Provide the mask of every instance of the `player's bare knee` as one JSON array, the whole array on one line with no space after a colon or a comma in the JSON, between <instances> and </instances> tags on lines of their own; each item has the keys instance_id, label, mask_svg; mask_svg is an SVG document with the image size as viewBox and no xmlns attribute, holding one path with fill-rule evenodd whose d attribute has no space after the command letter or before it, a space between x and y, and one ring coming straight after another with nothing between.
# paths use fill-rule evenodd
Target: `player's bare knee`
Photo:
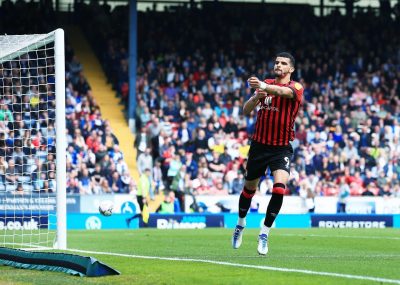
<instances>
[{"instance_id":1,"label":"player's bare knee","mask_svg":"<svg viewBox=\"0 0 400 285\"><path fill-rule=\"evenodd\" d=\"M287 171L283 170L279 170L281 169L274 171L273 174L274 179L274 183L281 183L285 185L286 185L289 179L290 174Z\"/></svg>"},{"instance_id":2,"label":"player's bare knee","mask_svg":"<svg viewBox=\"0 0 400 285\"><path fill-rule=\"evenodd\" d=\"M244 187L250 191L253 192L255 192L257 188L259 181L259 179L256 179L252 180L245 180L245 182Z\"/></svg>"}]
</instances>

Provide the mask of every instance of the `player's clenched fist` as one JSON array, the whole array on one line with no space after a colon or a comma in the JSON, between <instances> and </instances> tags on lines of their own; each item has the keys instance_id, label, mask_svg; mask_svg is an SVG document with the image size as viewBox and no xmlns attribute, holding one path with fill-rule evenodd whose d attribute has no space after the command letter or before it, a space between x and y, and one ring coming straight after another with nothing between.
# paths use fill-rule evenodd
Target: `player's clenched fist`
<instances>
[{"instance_id":1,"label":"player's clenched fist","mask_svg":"<svg viewBox=\"0 0 400 285\"><path fill-rule=\"evenodd\" d=\"M257 77L251 77L247 80L248 82L251 87L251 88L258 89L260 88L261 82Z\"/></svg>"}]
</instances>

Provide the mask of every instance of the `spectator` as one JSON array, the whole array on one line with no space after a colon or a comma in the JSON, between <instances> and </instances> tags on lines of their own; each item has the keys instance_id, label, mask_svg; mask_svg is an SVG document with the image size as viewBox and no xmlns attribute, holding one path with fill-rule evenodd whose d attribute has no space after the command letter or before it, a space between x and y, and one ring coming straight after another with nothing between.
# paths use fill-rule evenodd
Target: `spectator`
<instances>
[{"instance_id":1,"label":"spectator","mask_svg":"<svg viewBox=\"0 0 400 285\"><path fill-rule=\"evenodd\" d=\"M346 213L346 206L348 198L350 195L350 188L348 184L346 182L345 177L341 176L339 180L340 180L339 185L339 197L337 207L337 213Z\"/></svg>"},{"instance_id":2,"label":"spectator","mask_svg":"<svg viewBox=\"0 0 400 285\"><path fill-rule=\"evenodd\" d=\"M189 175L190 175L190 179L195 179L193 178L197 177L198 171L198 166L197 162L193 159L193 153L189 152L187 152L185 156L185 158L184 165L186 166L186 170Z\"/></svg>"},{"instance_id":3,"label":"spectator","mask_svg":"<svg viewBox=\"0 0 400 285\"><path fill-rule=\"evenodd\" d=\"M211 172L211 175L214 177L222 178L223 174L226 169L226 167L220 159L220 155L218 152L214 151L213 154L212 159L209 163L208 167Z\"/></svg>"},{"instance_id":4,"label":"spectator","mask_svg":"<svg viewBox=\"0 0 400 285\"><path fill-rule=\"evenodd\" d=\"M227 189L231 189L231 193L229 194L239 195L241 192L243 188L244 184L244 176L242 172L239 172L237 177L233 179L232 184L233 185L229 188Z\"/></svg>"},{"instance_id":5,"label":"spectator","mask_svg":"<svg viewBox=\"0 0 400 285\"><path fill-rule=\"evenodd\" d=\"M181 165L181 167L179 171L174 177L170 186L170 188L175 194L179 202L179 207L181 212L184 212L184 206L185 206L184 202L185 194L187 193L186 189L188 188L188 179L189 177L186 171L186 165Z\"/></svg>"},{"instance_id":6,"label":"spectator","mask_svg":"<svg viewBox=\"0 0 400 285\"><path fill-rule=\"evenodd\" d=\"M79 183L80 193L83 194L92 194L92 185L88 169L83 169L83 170L79 177Z\"/></svg>"},{"instance_id":7,"label":"spectator","mask_svg":"<svg viewBox=\"0 0 400 285\"><path fill-rule=\"evenodd\" d=\"M142 153L144 153L146 149L150 147L150 138L147 132L147 128L146 127L142 127L140 133L138 134L137 135L135 139L134 145L137 150L137 154L138 156Z\"/></svg>"},{"instance_id":8,"label":"spectator","mask_svg":"<svg viewBox=\"0 0 400 285\"><path fill-rule=\"evenodd\" d=\"M92 185L92 188L93 194L99 194L103 192L102 187L103 184L104 186L105 176L104 171L101 170L101 165L96 163L94 171L92 172L90 177Z\"/></svg>"},{"instance_id":9,"label":"spectator","mask_svg":"<svg viewBox=\"0 0 400 285\"><path fill-rule=\"evenodd\" d=\"M19 165L15 166L15 161L12 159L11 158L8 162L8 166L5 171L5 178L7 189L11 190L15 190L17 186L18 180L19 175L21 175L21 170Z\"/></svg>"},{"instance_id":10,"label":"spectator","mask_svg":"<svg viewBox=\"0 0 400 285\"><path fill-rule=\"evenodd\" d=\"M159 207L156 211L157 212L161 214L171 214L175 213L174 206L175 199L175 195L173 191L169 191L164 197L164 201L161 203Z\"/></svg>"},{"instance_id":11,"label":"spectator","mask_svg":"<svg viewBox=\"0 0 400 285\"><path fill-rule=\"evenodd\" d=\"M359 157L358 151L355 146L354 148L354 144L353 140L349 140L346 144L346 145L343 150L343 155L345 160L356 159L360 158Z\"/></svg>"},{"instance_id":12,"label":"spectator","mask_svg":"<svg viewBox=\"0 0 400 285\"><path fill-rule=\"evenodd\" d=\"M374 188L374 183L370 183L367 187L365 191L360 195L365 196L375 196L374 191L375 193Z\"/></svg>"},{"instance_id":13,"label":"spectator","mask_svg":"<svg viewBox=\"0 0 400 285\"><path fill-rule=\"evenodd\" d=\"M181 158L180 158L179 154L175 154L172 158L169 163L168 171L167 173L168 185L172 185L171 184L174 178L179 172L182 166Z\"/></svg>"},{"instance_id":14,"label":"spectator","mask_svg":"<svg viewBox=\"0 0 400 285\"><path fill-rule=\"evenodd\" d=\"M112 193L123 193L124 187L123 183L119 174L117 171L114 171L112 174L112 175L108 182L109 186L111 189Z\"/></svg>"},{"instance_id":15,"label":"spectator","mask_svg":"<svg viewBox=\"0 0 400 285\"><path fill-rule=\"evenodd\" d=\"M139 173L139 174L143 174L146 168L147 169L152 169L153 167L153 159L150 152L151 152L150 148L146 148L144 152L140 154L139 155L137 161L137 165Z\"/></svg>"},{"instance_id":16,"label":"spectator","mask_svg":"<svg viewBox=\"0 0 400 285\"><path fill-rule=\"evenodd\" d=\"M155 184L155 194L159 194L165 188L164 183L163 174L161 168L161 161L156 159L152 174L153 180Z\"/></svg>"}]
</instances>

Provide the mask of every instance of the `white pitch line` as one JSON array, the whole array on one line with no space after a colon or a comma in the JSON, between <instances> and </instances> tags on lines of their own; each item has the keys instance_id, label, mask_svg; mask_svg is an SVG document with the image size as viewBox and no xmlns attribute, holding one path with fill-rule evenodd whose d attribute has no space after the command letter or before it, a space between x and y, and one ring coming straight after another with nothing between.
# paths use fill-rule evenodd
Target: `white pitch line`
<instances>
[{"instance_id":1,"label":"white pitch line","mask_svg":"<svg viewBox=\"0 0 400 285\"><path fill-rule=\"evenodd\" d=\"M297 269L266 266L252 265L219 261L198 259L170 257L147 256L126 254L107 252L101 252L84 250L74 249L67 249L67 251L83 253L91 254L104 255L116 256L132 258L144 259L163 260L172 261L193 262L214 264L221 265L264 270L286 272L290 272L306 274L311 275L317 275L335 277L351 279L366 280L370 281L387 283L394 284L400 284L400 280L366 276L346 274L327 272L314 271L310 270Z\"/></svg>"},{"instance_id":2,"label":"white pitch line","mask_svg":"<svg viewBox=\"0 0 400 285\"><path fill-rule=\"evenodd\" d=\"M309 258L322 258L326 259L335 258L400 258L400 254L370 254L368 255L279 255L279 258L300 258L304 259ZM249 258L253 259L260 258L259 256L253 255L243 256L235 255L235 257L242 258ZM211 258L220 257L222 256L202 256L205 258Z\"/></svg>"},{"instance_id":3,"label":"white pitch line","mask_svg":"<svg viewBox=\"0 0 400 285\"><path fill-rule=\"evenodd\" d=\"M304 235L300 234L282 234L278 232L274 232L273 236L274 235L279 236L289 236L308 237L317 237L336 238L348 238L367 239L383 239L396 240L400 240L400 237L396 237L378 236L350 236L336 235L338 236L331 235L327 235L307 234Z\"/></svg>"}]
</instances>

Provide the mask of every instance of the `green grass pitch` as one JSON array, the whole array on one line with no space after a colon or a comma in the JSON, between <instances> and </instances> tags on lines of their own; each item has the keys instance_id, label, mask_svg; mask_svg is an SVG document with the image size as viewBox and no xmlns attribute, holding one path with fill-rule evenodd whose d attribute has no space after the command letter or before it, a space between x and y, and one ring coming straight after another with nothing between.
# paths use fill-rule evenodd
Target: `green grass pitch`
<instances>
[{"instance_id":1,"label":"green grass pitch","mask_svg":"<svg viewBox=\"0 0 400 285\"><path fill-rule=\"evenodd\" d=\"M45 272L30 270L15 269L10 267L0 266L0 284L190 284L264 284L325 284L400 284L400 229L272 229L269 242L270 250L267 257L259 257L256 250L258 229L245 229L242 247L237 250L232 250L230 242L232 229L220 229L188 230L162 230L150 229L107 231L68 231L68 247L72 249L122 254L123 257L109 254L81 253L81 255L92 256L120 271L122 275L116 276L94 278L70 276L62 273ZM309 274L302 272L292 272L291 269L308 270ZM384 282L377 280L368 280L369 277L385 279ZM155 259L159 257L164 258L177 258L168 260ZM180 258L193 260L189 261L175 260ZM327 273L330 275L320 275L315 272Z\"/></svg>"}]
</instances>

